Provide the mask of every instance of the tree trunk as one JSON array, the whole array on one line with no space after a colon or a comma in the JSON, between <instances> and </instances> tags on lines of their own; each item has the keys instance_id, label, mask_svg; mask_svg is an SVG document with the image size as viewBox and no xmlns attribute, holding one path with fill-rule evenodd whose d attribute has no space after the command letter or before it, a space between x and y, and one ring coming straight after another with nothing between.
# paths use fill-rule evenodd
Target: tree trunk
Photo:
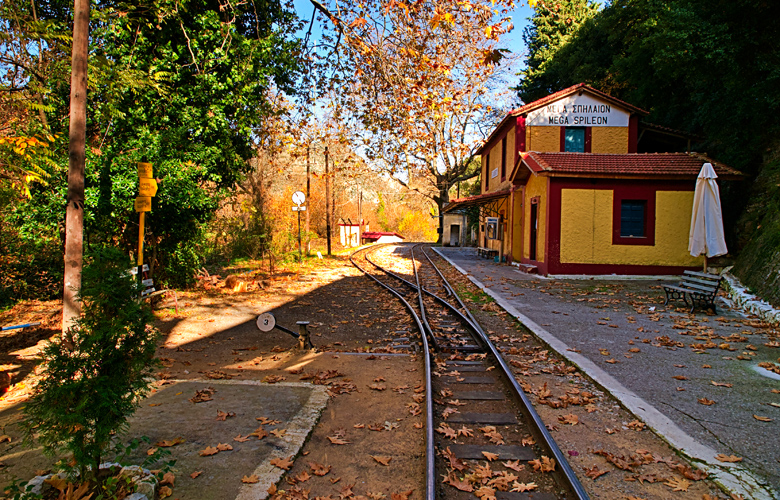
<instances>
[{"instance_id":1,"label":"tree trunk","mask_svg":"<svg viewBox=\"0 0 780 500\"><path fill-rule=\"evenodd\" d=\"M80 315L81 307L76 298L81 285L81 273L83 261L83 227L85 164L86 107L89 19L89 0L75 0L72 57L70 105L69 160L66 218L65 261L62 328L63 336Z\"/></svg>"}]
</instances>

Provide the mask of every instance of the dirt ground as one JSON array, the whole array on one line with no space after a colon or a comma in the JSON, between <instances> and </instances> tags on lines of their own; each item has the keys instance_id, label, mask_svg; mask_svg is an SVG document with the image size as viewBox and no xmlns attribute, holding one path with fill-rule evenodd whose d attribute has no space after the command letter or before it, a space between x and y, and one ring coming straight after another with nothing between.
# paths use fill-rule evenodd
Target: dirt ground
<instances>
[{"instance_id":1,"label":"dirt ground","mask_svg":"<svg viewBox=\"0 0 780 500\"><path fill-rule=\"evenodd\" d=\"M397 339L408 335L412 323L398 303L341 257L318 261L303 273L288 272L254 281L247 275L248 292L234 292L218 282L208 288L170 294L155 304L159 329L164 333L158 353L164 367L157 375L160 380L216 379L279 381L313 381L327 386L332 396L315 429L277 487L280 498L362 498L402 500L424 497L424 452L423 417L410 411L422 381L422 359L417 355L393 347ZM544 350L516 321L500 310L457 273L450 273L484 327L511 356L515 366L522 366L519 378L532 394L540 413L593 499L676 499L729 498L707 481L702 479L665 444L583 376ZM24 453L16 420L30 385L35 382L36 354L45 339L57 333L60 312L55 303L25 303L0 313L0 325L42 321L42 328L0 335L0 355L4 370L13 374L11 390L0 400L0 432L11 439L0 444L3 484L52 465L38 453ZM317 352L295 350L297 340L278 330L262 334L254 324L258 313L272 311L278 323L296 331L296 321L307 320ZM171 498L196 498L183 493L198 483L189 470L176 470L178 481ZM586 390L598 396L586 405L573 404L573 396Z\"/></svg>"}]
</instances>

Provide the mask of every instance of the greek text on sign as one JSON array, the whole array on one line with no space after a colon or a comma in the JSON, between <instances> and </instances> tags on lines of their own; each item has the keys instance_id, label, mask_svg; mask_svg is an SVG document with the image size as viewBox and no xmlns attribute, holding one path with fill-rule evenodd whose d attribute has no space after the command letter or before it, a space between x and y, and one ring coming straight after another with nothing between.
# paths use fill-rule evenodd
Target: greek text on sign
<instances>
[{"instance_id":1,"label":"greek text on sign","mask_svg":"<svg viewBox=\"0 0 780 500\"><path fill-rule=\"evenodd\" d=\"M139 178L139 196L146 197L154 197L158 189L157 183L155 179L147 178Z\"/></svg>"},{"instance_id":2,"label":"greek text on sign","mask_svg":"<svg viewBox=\"0 0 780 500\"><path fill-rule=\"evenodd\" d=\"M147 212L151 211L151 197L139 197L135 197L134 208L136 212Z\"/></svg>"},{"instance_id":3,"label":"greek text on sign","mask_svg":"<svg viewBox=\"0 0 780 500\"><path fill-rule=\"evenodd\" d=\"M153 167L151 163L137 162L138 176L140 178L153 178Z\"/></svg>"},{"instance_id":4,"label":"greek text on sign","mask_svg":"<svg viewBox=\"0 0 780 500\"><path fill-rule=\"evenodd\" d=\"M627 127L629 123L629 113L608 103L595 98L589 95L575 95L560 99L539 109L529 112L526 123L529 126L584 126L611 127Z\"/></svg>"}]
</instances>

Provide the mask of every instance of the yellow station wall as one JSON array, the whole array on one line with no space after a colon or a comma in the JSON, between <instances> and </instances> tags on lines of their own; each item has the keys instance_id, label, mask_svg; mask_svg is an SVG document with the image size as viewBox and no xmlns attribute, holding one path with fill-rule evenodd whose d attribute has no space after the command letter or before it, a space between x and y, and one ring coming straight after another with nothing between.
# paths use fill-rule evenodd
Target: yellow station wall
<instances>
[{"instance_id":1,"label":"yellow station wall","mask_svg":"<svg viewBox=\"0 0 780 500\"><path fill-rule=\"evenodd\" d=\"M519 262L523 256L523 220L524 198L524 190L517 190L511 195L514 202L512 218L512 235L511 250L513 260Z\"/></svg>"},{"instance_id":2,"label":"yellow station wall","mask_svg":"<svg viewBox=\"0 0 780 500\"><path fill-rule=\"evenodd\" d=\"M526 128L526 151L549 152L560 152L560 127L540 126L530 126Z\"/></svg>"},{"instance_id":3,"label":"yellow station wall","mask_svg":"<svg viewBox=\"0 0 780 500\"><path fill-rule=\"evenodd\" d=\"M487 189L483 192L492 192L509 188L511 184L509 177L514 166L516 126L512 125L507 132L507 145L506 168L505 172L506 180L501 181L502 138L500 138L491 145L489 150L483 150L482 161L486 162L489 152L490 161L490 165L487 172L488 180ZM491 178L491 174L492 170L498 168L498 174L495 178ZM485 173L483 168L483 175Z\"/></svg>"},{"instance_id":4,"label":"yellow station wall","mask_svg":"<svg viewBox=\"0 0 780 500\"><path fill-rule=\"evenodd\" d=\"M609 153L624 154L628 153L629 133L628 127L591 127L591 153Z\"/></svg>"},{"instance_id":5,"label":"yellow station wall","mask_svg":"<svg viewBox=\"0 0 780 500\"><path fill-rule=\"evenodd\" d=\"M547 222L547 201L549 185L549 178L537 176L532 174L529 178L525 188L524 216L524 220L528 221L524 228L523 237L523 258L530 258L531 213L531 198L539 196L538 211L536 262L545 262L545 250Z\"/></svg>"},{"instance_id":6,"label":"yellow station wall","mask_svg":"<svg viewBox=\"0 0 780 500\"><path fill-rule=\"evenodd\" d=\"M692 256L687 252L693 195L693 191L656 191L655 242L654 246L634 245L612 245L613 192L609 190L563 189L561 193L561 218L560 263L640 265L677 266L695 266L701 264L701 258Z\"/></svg>"}]
</instances>

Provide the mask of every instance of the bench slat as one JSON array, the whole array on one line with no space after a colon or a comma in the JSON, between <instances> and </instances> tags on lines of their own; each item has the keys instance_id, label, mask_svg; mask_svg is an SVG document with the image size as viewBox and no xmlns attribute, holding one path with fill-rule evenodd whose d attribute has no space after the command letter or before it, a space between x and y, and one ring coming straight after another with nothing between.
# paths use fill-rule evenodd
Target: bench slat
<instances>
[{"instance_id":1,"label":"bench slat","mask_svg":"<svg viewBox=\"0 0 780 500\"><path fill-rule=\"evenodd\" d=\"M687 282L696 283L700 285L708 287L717 288L719 287L719 282L717 281L708 281L696 278L693 278L687 277L683 279L683 282Z\"/></svg>"},{"instance_id":2,"label":"bench slat","mask_svg":"<svg viewBox=\"0 0 780 500\"><path fill-rule=\"evenodd\" d=\"M684 281L681 286L698 291L709 293L711 294L717 292L718 287L707 286L703 286L695 283L691 283L686 281Z\"/></svg>"},{"instance_id":3,"label":"bench slat","mask_svg":"<svg viewBox=\"0 0 780 500\"><path fill-rule=\"evenodd\" d=\"M720 281L721 277L721 276L712 274L694 271L689 271L687 270L683 272L686 275L699 276L697 277L707 278Z\"/></svg>"}]
</instances>

